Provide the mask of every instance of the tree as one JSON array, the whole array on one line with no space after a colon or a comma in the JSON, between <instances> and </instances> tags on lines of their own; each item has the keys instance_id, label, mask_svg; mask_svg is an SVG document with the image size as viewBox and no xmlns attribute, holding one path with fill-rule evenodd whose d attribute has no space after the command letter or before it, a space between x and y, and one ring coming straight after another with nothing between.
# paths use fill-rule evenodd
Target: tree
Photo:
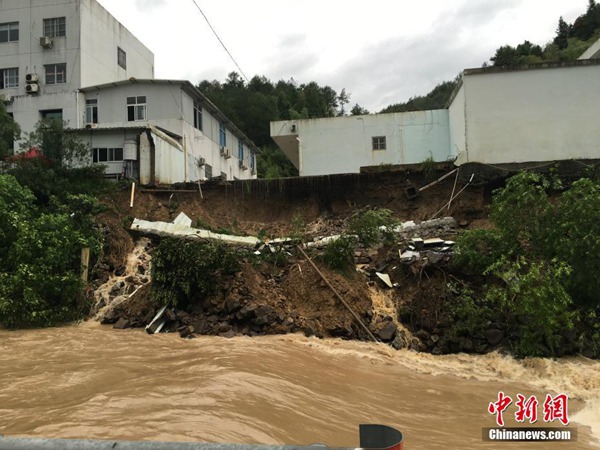
<instances>
[{"instance_id":1,"label":"tree","mask_svg":"<svg viewBox=\"0 0 600 450\"><path fill-rule=\"evenodd\" d=\"M362 107L357 103L351 108L350 114L353 116L362 115L366 115L370 114L368 110L367 109Z\"/></svg>"},{"instance_id":2,"label":"tree","mask_svg":"<svg viewBox=\"0 0 600 450\"><path fill-rule=\"evenodd\" d=\"M495 67L512 67L516 66L521 65L521 59L519 54L515 48L509 45L501 47L497 49L495 55L490 59Z\"/></svg>"},{"instance_id":3,"label":"tree","mask_svg":"<svg viewBox=\"0 0 600 450\"><path fill-rule=\"evenodd\" d=\"M570 27L564 20L562 16L559 19L558 26L556 30L556 36L552 42L557 45L560 50L565 49L568 45L568 39L570 32Z\"/></svg>"},{"instance_id":4,"label":"tree","mask_svg":"<svg viewBox=\"0 0 600 450\"><path fill-rule=\"evenodd\" d=\"M3 101L0 101L0 160L5 157L13 154L14 141L20 138L20 128L19 126L8 113Z\"/></svg>"},{"instance_id":5,"label":"tree","mask_svg":"<svg viewBox=\"0 0 600 450\"><path fill-rule=\"evenodd\" d=\"M350 101L351 94L346 93L346 91L344 87L338 96L337 95L337 100L339 107L339 115L343 117L346 113L345 109L345 105L349 103Z\"/></svg>"}]
</instances>

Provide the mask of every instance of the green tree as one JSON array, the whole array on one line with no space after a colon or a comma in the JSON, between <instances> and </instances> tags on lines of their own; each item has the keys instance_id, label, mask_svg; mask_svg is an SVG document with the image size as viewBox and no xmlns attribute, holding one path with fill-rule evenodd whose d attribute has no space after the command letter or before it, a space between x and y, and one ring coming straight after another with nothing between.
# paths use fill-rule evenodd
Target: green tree
<instances>
[{"instance_id":1,"label":"green tree","mask_svg":"<svg viewBox=\"0 0 600 450\"><path fill-rule=\"evenodd\" d=\"M0 161L5 157L13 154L13 148L15 140L19 139L20 135L20 127L7 112L4 102L0 100Z\"/></svg>"},{"instance_id":2,"label":"green tree","mask_svg":"<svg viewBox=\"0 0 600 450\"><path fill-rule=\"evenodd\" d=\"M351 108L350 114L353 116L362 115L366 115L370 114L368 110L367 109L362 107L357 103Z\"/></svg>"},{"instance_id":3,"label":"green tree","mask_svg":"<svg viewBox=\"0 0 600 450\"><path fill-rule=\"evenodd\" d=\"M559 49L565 49L568 45L568 39L571 31L569 26L564 20L562 16L559 19L558 26L556 30L556 36L552 42L557 45Z\"/></svg>"}]
</instances>

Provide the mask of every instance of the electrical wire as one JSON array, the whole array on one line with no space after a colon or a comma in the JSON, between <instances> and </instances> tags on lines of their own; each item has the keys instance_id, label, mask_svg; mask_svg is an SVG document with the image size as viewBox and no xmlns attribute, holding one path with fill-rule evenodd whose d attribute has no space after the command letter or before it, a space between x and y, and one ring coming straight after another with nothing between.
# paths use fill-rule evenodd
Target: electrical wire
<instances>
[{"instance_id":1,"label":"electrical wire","mask_svg":"<svg viewBox=\"0 0 600 450\"><path fill-rule=\"evenodd\" d=\"M233 56L227 48L213 27L208 18L202 10L196 1L197 0L192 0L192 1L207 23L213 33L230 58L238 69L243 77L249 82L249 80Z\"/></svg>"}]
</instances>

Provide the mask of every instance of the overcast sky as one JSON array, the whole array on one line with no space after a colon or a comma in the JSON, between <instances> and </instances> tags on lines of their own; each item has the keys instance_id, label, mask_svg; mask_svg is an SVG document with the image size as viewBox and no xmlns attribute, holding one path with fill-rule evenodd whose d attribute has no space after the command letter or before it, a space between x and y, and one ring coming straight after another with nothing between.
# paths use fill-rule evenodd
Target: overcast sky
<instances>
[{"instance_id":1,"label":"overcast sky","mask_svg":"<svg viewBox=\"0 0 600 450\"><path fill-rule=\"evenodd\" d=\"M293 78L299 83L313 81L330 86L339 92L343 87L351 94L350 105L357 103L375 113L391 103L404 101L415 95L425 94L440 82L454 78L464 68L478 67L490 58L499 46L507 44L515 45L525 40L542 45L553 39L560 15L570 23L587 8L587 0L381 0L360 1L356 0L196 0L246 76L263 75L274 81ZM192 0L98 0L104 7L154 52L156 78L187 79L195 84L204 79L224 81L230 71L239 71L218 42Z\"/></svg>"}]
</instances>

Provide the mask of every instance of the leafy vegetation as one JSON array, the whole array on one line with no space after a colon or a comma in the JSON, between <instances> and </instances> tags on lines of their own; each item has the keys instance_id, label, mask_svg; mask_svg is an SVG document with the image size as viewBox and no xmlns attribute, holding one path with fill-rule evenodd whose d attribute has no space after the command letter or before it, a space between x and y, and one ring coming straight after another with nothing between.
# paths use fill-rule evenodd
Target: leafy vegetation
<instances>
[{"instance_id":1,"label":"leafy vegetation","mask_svg":"<svg viewBox=\"0 0 600 450\"><path fill-rule=\"evenodd\" d=\"M352 269L354 265L354 252L357 244L357 240L354 236L348 235L343 235L327 245L323 253L323 260L330 269L345 273Z\"/></svg>"},{"instance_id":2,"label":"leafy vegetation","mask_svg":"<svg viewBox=\"0 0 600 450\"><path fill-rule=\"evenodd\" d=\"M358 241L366 247L370 247L379 242L393 238L393 228L399 224L392 216L391 210L380 208L374 208L360 213L351 220L348 228L349 232L358 236Z\"/></svg>"},{"instance_id":3,"label":"leafy vegetation","mask_svg":"<svg viewBox=\"0 0 600 450\"><path fill-rule=\"evenodd\" d=\"M596 274L600 256L600 224L597 219L597 210L600 206L600 182L585 177L573 183L569 190L563 191L562 184L551 177L523 172L508 180L506 187L495 193L490 217L496 227L492 229L467 231L459 237L456 257L454 263L457 270L472 275L485 276L487 281L478 298L470 287L455 290L456 296L449 311L455 322L467 320L470 329L481 328L491 319L490 310L496 315L495 320L503 321L508 330L513 351L522 356L547 354L556 354L561 337L576 327L587 341L600 342L600 334L589 318L598 316L600 305L596 294L600 288L600 280ZM455 327L453 332L460 334L463 330Z\"/></svg>"},{"instance_id":4,"label":"leafy vegetation","mask_svg":"<svg viewBox=\"0 0 600 450\"><path fill-rule=\"evenodd\" d=\"M94 216L99 210L95 195L105 187L101 167L73 167L74 162L88 154L85 147L65 131L61 122L42 121L26 139L25 149L36 148L26 156L12 157L0 178L0 209L3 213L0 219L0 250L3 256L0 261L0 324L10 327L47 326L82 318L89 306L84 284L80 277L81 272L80 257L82 248L89 247L94 257L102 249L100 236L94 224ZM0 111L0 130L13 129L12 119Z\"/></svg>"},{"instance_id":5,"label":"leafy vegetation","mask_svg":"<svg viewBox=\"0 0 600 450\"><path fill-rule=\"evenodd\" d=\"M240 269L234 251L224 244L216 242L206 243L197 241L168 238L162 240L155 250L153 257L153 275L152 292L155 299L161 304L175 307L184 308L214 292L219 286L223 276L235 273Z\"/></svg>"},{"instance_id":6,"label":"leafy vegetation","mask_svg":"<svg viewBox=\"0 0 600 450\"><path fill-rule=\"evenodd\" d=\"M14 143L20 136L20 127L7 112L3 101L0 100L0 161L6 157L12 155Z\"/></svg>"}]
</instances>

